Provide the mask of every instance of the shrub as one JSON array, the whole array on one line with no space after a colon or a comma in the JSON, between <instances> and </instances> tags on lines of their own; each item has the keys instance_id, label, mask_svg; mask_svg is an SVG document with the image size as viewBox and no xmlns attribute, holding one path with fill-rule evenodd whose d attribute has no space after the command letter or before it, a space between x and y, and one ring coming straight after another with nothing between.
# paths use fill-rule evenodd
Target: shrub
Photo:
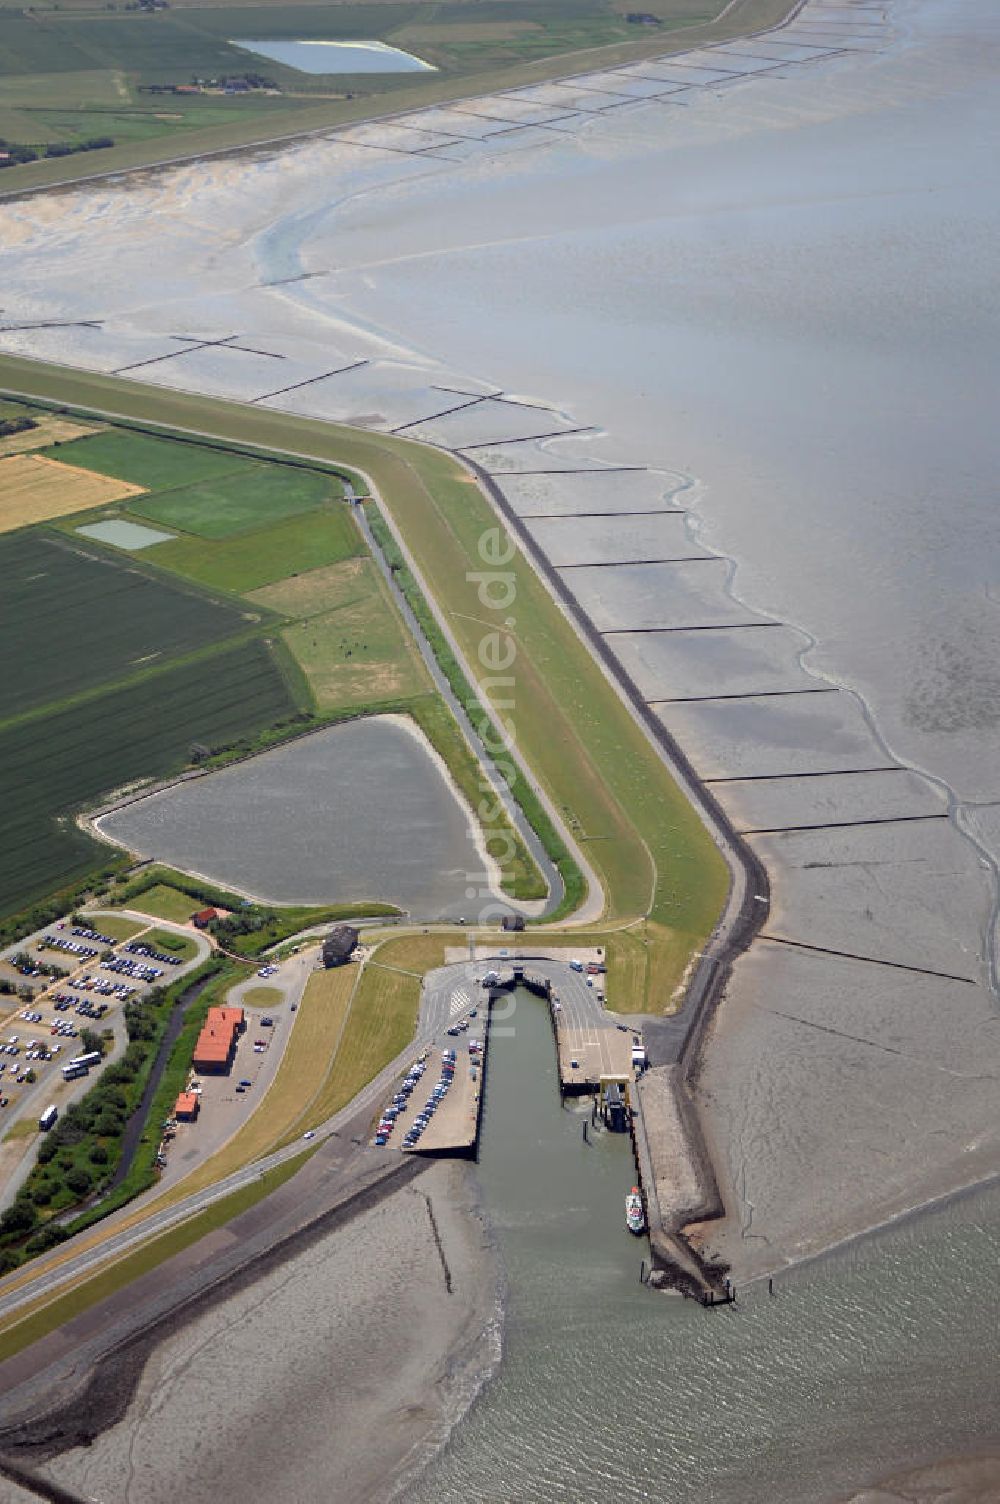
<instances>
[{"instance_id":1,"label":"shrub","mask_svg":"<svg viewBox=\"0 0 1000 1504\"><path fill-rule=\"evenodd\" d=\"M0 1234L21 1234L31 1231L37 1223L38 1215L34 1207L22 1193L0 1217Z\"/></svg>"},{"instance_id":2,"label":"shrub","mask_svg":"<svg viewBox=\"0 0 1000 1504\"><path fill-rule=\"evenodd\" d=\"M26 1246L26 1251L32 1255L44 1252L53 1247L65 1241L70 1235L65 1228L57 1223L50 1222L29 1240ZM0 1261L11 1252L5 1249L0 1255Z\"/></svg>"},{"instance_id":3,"label":"shrub","mask_svg":"<svg viewBox=\"0 0 1000 1504\"><path fill-rule=\"evenodd\" d=\"M82 1197L90 1190L93 1182L90 1174L83 1166L75 1165L66 1172L65 1181L68 1188L75 1194Z\"/></svg>"}]
</instances>

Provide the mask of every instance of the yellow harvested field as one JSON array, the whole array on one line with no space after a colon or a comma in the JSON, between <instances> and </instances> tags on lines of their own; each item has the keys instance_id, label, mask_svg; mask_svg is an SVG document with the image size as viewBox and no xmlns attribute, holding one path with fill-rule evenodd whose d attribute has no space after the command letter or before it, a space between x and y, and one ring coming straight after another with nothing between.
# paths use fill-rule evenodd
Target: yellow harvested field
<instances>
[{"instance_id":1,"label":"yellow harvested field","mask_svg":"<svg viewBox=\"0 0 1000 1504\"><path fill-rule=\"evenodd\" d=\"M33 429L0 438L0 456L12 455L94 434L101 431L105 425L84 424L60 417L53 416L38 418Z\"/></svg>"},{"instance_id":2,"label":"yellow harvested field","mask_svg":"<svg viewBox=\"0 0 1000 1504\"><path fill-rule=\"evenodd\" d=\"M22 454L0 459L0 533L21 527L144 493L142 487L75 467L36 454Z\"/></svg>"}]
</instances>

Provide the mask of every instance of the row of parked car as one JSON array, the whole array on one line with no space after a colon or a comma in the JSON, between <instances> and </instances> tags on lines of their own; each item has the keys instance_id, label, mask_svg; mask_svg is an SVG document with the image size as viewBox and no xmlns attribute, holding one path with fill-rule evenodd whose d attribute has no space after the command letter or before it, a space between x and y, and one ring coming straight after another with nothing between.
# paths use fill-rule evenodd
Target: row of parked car
<instances>
[{"instance_id":1,"label":"row of parked car","mask_svg":"<svg viewBox=\"0 0 1000 1504\"><path fill-rule=\"evenodd\" d=\"M404 1147L412 1147L416 1145L451 1086L456 1068L456 1051L449 1049L442 1052L440 1076L421 1112L417 1114L402 1141ZM402 1082L399 1090L385 1110L376 1130L375 1143L380 1146L388 1143L397 1119L408 1105L408 1100L425 1072L427 1051L424 1053Z\"/></svg>"},{"instance_id":2,"label":"row of parked car","mask_svg":"<svg viewBox=\"0 0 1000 1504\"><path fill-rule=\"evenodd\" d=\"M82 962L98 955L98 949L93 946L81 943L62 936L46 934L42 943L48 947L77 956Z\"/></svg>"},{"instance_id":3,"label":"row of parked car","mask_svg":"<svg viewBox=\"0 0 1000 1504\"><path fill-rule=\"evenodd\" d=\"M25 1060L49 1060L61 1047L57 1045L50 1050L44 1043L36 1039L29 1039L25 1045ZM10 1042L0 1047L3 1053L15 1056L20 1055L20 1046L15 1042ZM6 1068L6 1063L0 1063L0 1072ZM9 1040L16 1041L17 1036L12 1035ZM13 1066L12 1070L18 1070L19 1066Z\"/></svg>"},{"instance_id":4,"label":"row of parked car","mask_svg":"<svg viewBox=\"0 0 1000 1504\"><path fill-rule=\"evenodd\" d=\"M135 994L136 988L121 984L115 984L106 979L87 975L67 985L81 992L92 993L102 997L117 997L122 1001L126 1001ZM74 991L61 989L51 994L57 1011L65 1011L71 1007L75 1007L81 1012L80 1004L91 1000L78 997ZM102 1010L107 1012L107 1004L99 1004Z\"/></svg>"},{"instance_id":5,"label":"row of parked car","mask_svg":"<svg viewBox=\"0 0 1000 1504\"><path fill-rule=\"evenodd\" d=\"M114 938L103 934L94 929L82 926L75 926L71 932L75 936L87 940L93 941L104 947L113 946L117 943Z\"/></svg>"},{"instance_id":6,"label":"row of parked car","mask_svg":"<svg viewBox=\"0 0 1000 1504\"><path fill-rule=\"evenodd\" d=\"M470 1021L476 1018L478 1014L478 1008L473 1008L470 1012L467 1018L449 1027L447 1030L448 1035L455 1037L468 1030L470 1026Z\"/></svg>"},{"instance_id":7,"label":"row of parked car","mask_svg":"<svg viewBox=\"0 0 1000 1504\"><path fill-rule=\"evenodd\" d=\"M157 951L153 946L140 940L136 940L127 944L125 948L129 953L145 957L151 960L167 965L176 966L181 964L181 957L172 955Z\"/></svg>"},{"instance_id":8,"label":"row of parked car","mask_svg":"<svg viewBox=\"0 0 1000 1504\"><path fill-rule=\"evenodd\" d=\"M123 957L116 957L112 959L105 960L100 963L102 969L118 975L123 975L142 982L153 982L164 974L163 968L148 963L133 960Z\"/></svg>"}]
</instances>

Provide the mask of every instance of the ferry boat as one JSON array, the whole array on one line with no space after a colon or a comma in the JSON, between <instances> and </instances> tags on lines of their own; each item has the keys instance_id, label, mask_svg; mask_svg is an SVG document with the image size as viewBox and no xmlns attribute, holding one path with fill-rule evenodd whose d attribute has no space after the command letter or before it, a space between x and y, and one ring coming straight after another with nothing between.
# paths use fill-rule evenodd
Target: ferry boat
<instances>
[{"instance_id":1,"label":"ferry boat","mask_svg":"<svg viewBox=\"0 0 1000 1504\"><path fill-rule=\"evenodd\" d=\"M646 1221L642 1197L638 1186L634 1186L625 1199L626 1226L633 1234L640 1235L646 1230Z\"/></svg>"}]
</instances>

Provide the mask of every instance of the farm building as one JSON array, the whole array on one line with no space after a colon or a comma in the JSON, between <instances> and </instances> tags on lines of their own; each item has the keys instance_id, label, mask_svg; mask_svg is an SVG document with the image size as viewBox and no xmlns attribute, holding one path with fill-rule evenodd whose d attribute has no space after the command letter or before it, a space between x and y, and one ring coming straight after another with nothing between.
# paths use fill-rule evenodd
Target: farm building
<instances>
[{"instance_id":1,"label":"farm building","mask_svg":"<svg viewBox=\"0 0 1000 1504\"><path fill-rule=\"evenodd\" d=\"M184 1092L179 1095L175 1103L174 1116L178 1121L193 1121L197 1118L200 1107L199 1095L192 1092Z\"/></svg>"},{"instance_id":2,"label":"farm building","mask_svg":"<svg viewBox=\"0 0 1000 1504\"><path fill-rule=\"evenodd\" d=\"M232 1063L239 1037L245 1027L243 1008L211 1007L195 1047L193 1061L194 1068L203 1072L222 1073L228 1071Z\"/></svg>"},{"instance_id":3,"label":"farm building","mask_svg":"<svg viewBox=\"0 0 1000 1504\"><path fill-rule=\"evenodd\" d=\"M219 917L218 912L215 908L208 907L199 911L192 915L192 922L197 929L202 930L207 928L213 921Z\"/></svg>"},{"instance_id":4,"label":"farm building","mask_svg":"<svg viewBox=\"0 0 1000 1504\"><path fill-rule=\"evenodd\" d=\"M334 927L323 942L322 951L323 965L327 968L335 967L343 964L349 960L356 946L359 936L358 930L350 925L342 924Z\"/></svg>"}]
</instances>

